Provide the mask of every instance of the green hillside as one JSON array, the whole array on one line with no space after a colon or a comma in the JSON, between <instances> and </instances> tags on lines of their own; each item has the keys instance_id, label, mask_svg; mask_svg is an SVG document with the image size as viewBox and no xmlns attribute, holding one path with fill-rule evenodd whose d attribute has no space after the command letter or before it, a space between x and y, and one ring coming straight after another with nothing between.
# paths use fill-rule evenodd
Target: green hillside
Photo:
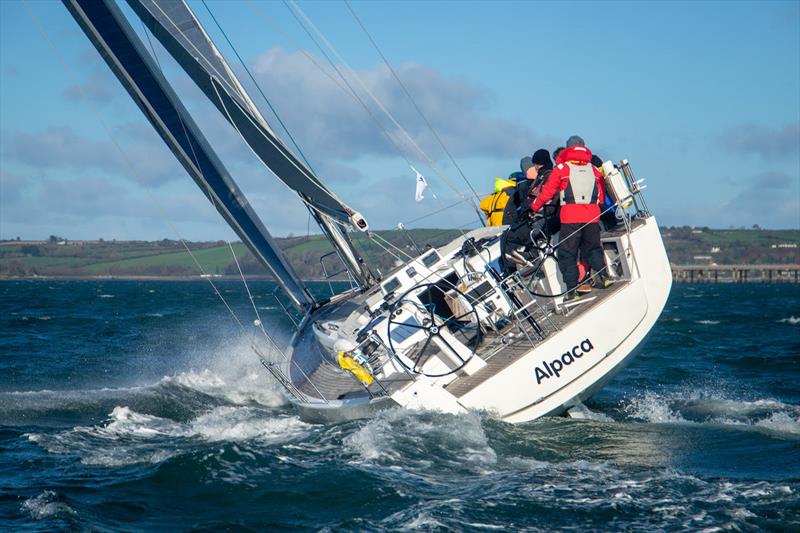
<instances>
[{"instance_id":1,"label":"green hillside","mask_svg":"<svg viewBox=\"0 0 800 533\"><path fill-rule=\"evenodd\" d=\"M200 271L181 242L168 240L154 242L132 241L71 241L55 238L48 241L0 241L0 277L51 276L55 277L142 276L184 277L200 275ZM720 264L800 264L800 230L716 230L707 228L665 227L662 232L671 262L675 264L707 264L713 262ZM366 258L384 272L390 271L398 260L381 245L382 238L412 256L427 245L440 246L459 235L458 230L418 229L405 231L376 231L380 239L372 240L362 233L351 236ZM277 239L300 276L306 279L317 279L324 276L319 257L333 250L327 240L319 235ZM224 242L187 243L197 261L209 275L239 276L228 244ZM232 246L245 275L268 275L240 242ZM328 272L341 271L341 264L336 256L330 256L324 261Z\"/></svg>"},{"instance_id":2,"label":"green hillside","mask_svg":"<svg viewBox=\"0 0 800 533\"><path fill-rule=\"evenodd\" d=\"M179 277L196 276L201 273L195 262L199 263L206 274L238 276L239 272L227 242L186 243L195 259L188 253L181 242L168 240L153 242L129 241L71 241L58 238L47 241L0 241L0 277L21 277L50 276L54 277L147 276ZM319 234L307 237L278 239L280 245L301 277L308 279L322 278L324 273L319 258L333 250L327 240ZM411 240L420 247L427 244L438 246L450 241L459 233L455 230L411 230L402 234L396 231L377 232L379 236L412 255L417 255ZM353 235L353 239L366 258L385 271L393 267L395 259L380 246L363 235ZM242 243L234 243L233 249L244 273L248 275L269 275L246 249ZM324 260L328 272L340 271L342 266L337 257L330 256Z\"/></svg>"}]
</instances>

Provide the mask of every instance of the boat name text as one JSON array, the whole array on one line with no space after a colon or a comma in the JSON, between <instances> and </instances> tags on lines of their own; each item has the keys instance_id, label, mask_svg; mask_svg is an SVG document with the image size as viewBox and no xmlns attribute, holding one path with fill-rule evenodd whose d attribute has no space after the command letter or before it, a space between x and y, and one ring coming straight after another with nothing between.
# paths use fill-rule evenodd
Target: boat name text
<instances>
[{"instance_id":1,"label":"boat name text","mask_svg":"<svg viewBox=\"0 0 800 533\"><path fill-rule=\"evenodd\" d=\"M591 341L587 338L576 345L570 350L565 351L560 357L549 362L543 361L540 366L535 367L535 375L537 384L541 384L542 380L554 377L558 378L562 370L593 349Z\"/></svg>"}]
</instances>

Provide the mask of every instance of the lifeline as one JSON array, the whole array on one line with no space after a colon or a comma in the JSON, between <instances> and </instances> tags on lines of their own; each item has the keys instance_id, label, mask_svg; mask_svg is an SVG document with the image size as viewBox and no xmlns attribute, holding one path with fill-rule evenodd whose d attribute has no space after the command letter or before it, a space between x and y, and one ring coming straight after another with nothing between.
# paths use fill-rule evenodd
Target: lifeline
<instances>
[{"instance_id":1,"label":"lifeline","mask_svg":"<svg viewBox=\"0 0 800 533\"><path fill-rule=\"evenodd\" d=\"M552 360L549 364L545 361L542 362L543 369L538 366L535 369L535 376L538 384L541 384L542 379L548 379L553 376L560 377L560 372L567 366L571 364L576 360L593 349L591 341L587 338L571 349L563 353L559 358Z\"/></svg>"}]
</instances>

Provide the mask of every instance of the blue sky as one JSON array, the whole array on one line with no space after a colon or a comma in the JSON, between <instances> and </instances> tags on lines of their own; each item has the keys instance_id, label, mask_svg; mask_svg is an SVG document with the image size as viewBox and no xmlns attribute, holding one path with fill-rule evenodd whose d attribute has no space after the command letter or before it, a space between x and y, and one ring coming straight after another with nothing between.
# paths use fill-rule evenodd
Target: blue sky
<instances>
[{"instance_id":1,"label":"blue sky","mask_svg":"<svg viewBox=\"0 0 800 533\"><path fill-rule=\"evenodd\" d=\"M351 3L477 190L489 193L494 178L516 170L520 158L541 147L552 149L576 132L604 159L629 159L639 177L647 178L647 203L663 225L800 227L800 2L390 2ZM74 238L150 239L180 236L201 240L233 236L162 143L59 1L4 1L0 3L0 238L44 238L53 233ZM437 197L414 203L414 175L363 110L308 59L306 53L329 70L324 58L281 2L208 1L209 6L324 181L350 205L364 213L374 228L390 228L453 202L457 196L429 166L412 155ZM258 163L213 107L157 46L155 50L169 77L268 226L277 235L306 233L307 216L302 205ZM298 4L458 189L465 186L342 2L299 2ZM189 3L238 72L242 71L201 1ZM474 216L465 209L428 218L416 226L468 225ZM244 84L271 120L251 81Z\"/></svg>"}]
</instances>

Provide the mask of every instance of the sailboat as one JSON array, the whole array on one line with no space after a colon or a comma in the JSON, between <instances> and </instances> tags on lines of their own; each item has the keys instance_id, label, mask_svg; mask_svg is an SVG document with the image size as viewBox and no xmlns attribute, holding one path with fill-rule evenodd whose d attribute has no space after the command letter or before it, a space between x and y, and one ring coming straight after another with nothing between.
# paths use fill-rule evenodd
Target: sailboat
<instances>
[{"instance_id":1,"label":"sailboat","mask_svg":"<svg viewBox=\"0 0 800 533\"><path fill-rule=\"evenodd\" d=\"M270 171L299 196L345 266L353 288L323 300L316 299L292 267L171 86L154 59L113 0L62 0L69 12L183 167L257 260L268 269L301 317L289 345L278 349L258 319L253 324L271 341L269 350L254 342L253 348L265 368L306 420L333 421L366 416L381 408L400 407L457 413L482 409L514 424L570 411L591 397L636 357L661 313L671 289L672 276L656 218L649 212L638 180L625 160L604 165L619 224L601 235L609 275L617 282L578 301L564 302L566 288L553 258L559 243L541 239L528 266L509 273L501 267L503 227L481 227L465 233L443 246L424 249L406 257L393 271L383 275L364 258L351 237L354 231L374 238L366 218L339 198L274 132L185 0L127 0L131 9Z\"/></svg>"}]
</instances>

